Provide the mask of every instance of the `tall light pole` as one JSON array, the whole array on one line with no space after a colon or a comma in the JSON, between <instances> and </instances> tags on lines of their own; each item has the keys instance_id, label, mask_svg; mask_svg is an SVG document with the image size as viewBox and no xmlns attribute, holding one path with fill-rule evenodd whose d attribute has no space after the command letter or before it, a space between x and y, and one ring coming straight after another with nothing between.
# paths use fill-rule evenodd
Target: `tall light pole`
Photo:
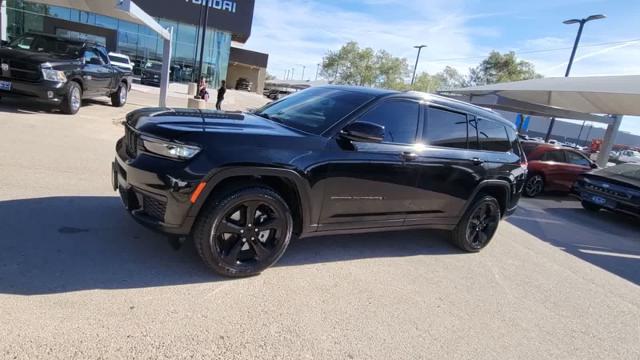
<instances>
[{"instance_id":1,"label":"tall light pole","mask_svg":"<svg viewBox=\"0 0 640 360\"><path fill-rule=\"evenodd\" d=\"M319 73L321 64L317 64L317 69L315 79L316 82L318 79Z\"/></svg>"},{"instance_id":2,"label":"tall light pole","mask_svg":"<svg viewBox=\"0 0 640 360\"><path fill-rule=\"evenodd\" d=\"M566 70L565 77L569 77L577 50L582 34L585 24L590 21L602 19L606 18L606 16L601 14L593 15L586 18L580 19L572 19L562 22L567 25L575 24L579 24L579 28L574 44L573 48L568 65ZM545 142L548 142L552 133L556 118L552 118L545 138Z\"/></svg>"},{"instance_id":3,"label":"tall light pole","mask_svg":"<svg viewBox=\"0 0 640 360\"><path fill-rule=\"evenodd\" d=\"M306 68L306 67L304 64L303 66L301 80L305 81L304 80L304 75Z\"/></svg>"},{"instance_id":4,"label":"tall light pole","mask_svg":"<svg viewBox=\"0 0 640 360\"><path fill-rule=\"evenodd\" d=\"M411 85L413 85L415 81L417 69L421 52L422 48L424 48L428 46L426 45L419 45L413 47L418 49L418 52L414 69Z\"/></svg>"}]
</instances>

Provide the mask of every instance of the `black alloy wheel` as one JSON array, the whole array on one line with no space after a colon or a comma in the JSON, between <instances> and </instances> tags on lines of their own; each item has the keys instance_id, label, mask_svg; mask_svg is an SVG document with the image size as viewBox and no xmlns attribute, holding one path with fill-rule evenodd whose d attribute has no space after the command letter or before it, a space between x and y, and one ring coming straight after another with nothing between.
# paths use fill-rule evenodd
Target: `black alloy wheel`
<instances>
[{"instance_id":1,"label":"black alloy wheel","mask_svg":"<svg viewBox=\"0 0 640 360\"><path fill-rule=\"evenodd\" d=\"M223 276L240 277L249 276L258 274L278 261L283 254L289 244L292 232L292 217L286 202L276 193L266 188L250 188L245 190L241 190L224 197L212 206L204 210L203 216L197 225L194 237L200 254L204 261L215 271Z\"/></svg>"},{"instance_id":2,"label":"black alloy wheel","mask_svg":"<svg viewBox=\"0 0 640 360\"><path fill-rule=\"evenodd\" d=\"M524 193L525 196L533 198L541 194L544 190L545 182L544 184L544 179L541 175L537 174L532 174L527 180L525 184Z\"/></svg>"},{"instance_id":3,"label":"black alloy wheel","mask_svg":"<svg viewBox=\"0 0 640 360\"><path fill-rule=\"evenodd\" d=\"M500 207L496 199L490 196L484 196L476 201L466 213L455 229L452 234L452 240L455 245L468 252L478 252L488 245L494 236L501 220L501 212Z\"/></svg>"}]
</instances>

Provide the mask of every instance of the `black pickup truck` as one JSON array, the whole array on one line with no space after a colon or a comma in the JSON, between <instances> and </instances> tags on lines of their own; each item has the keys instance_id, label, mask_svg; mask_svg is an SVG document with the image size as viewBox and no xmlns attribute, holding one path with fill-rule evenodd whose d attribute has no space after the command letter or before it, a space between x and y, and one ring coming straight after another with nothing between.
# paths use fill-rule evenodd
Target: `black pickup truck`
<instances>
[{"instance_id":1,"label":"black pickup truck","mask_svg":"<svg viewBox=\"0 0 640 360\"><path fill-rule=\"evenodd\" d=\"M46 34L26 33L0 48L0 97L17 96L39 101L59 107L64 114L75 114L79 110L83 99L104 96L110 97L113 106L120 107L125 105L132 82L132 73L120 69L110 64L107 49L94 43L66 39Z\"/></svg>"}]
</instances>

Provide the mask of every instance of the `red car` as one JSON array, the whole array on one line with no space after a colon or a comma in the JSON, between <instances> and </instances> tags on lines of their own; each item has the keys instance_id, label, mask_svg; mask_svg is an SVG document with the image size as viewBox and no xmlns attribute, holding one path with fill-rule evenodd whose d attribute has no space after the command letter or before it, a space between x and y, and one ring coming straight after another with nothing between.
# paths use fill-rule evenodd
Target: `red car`
<instances>
[{"instance_id":1,"label":"red car","mask_svg":"<svg viewBox=\"0 0 640 360\"><path fill-rule=\"evenodd\" d=\"M523 147L528 159L528 176L523 195L530 197L534 197L545 191L551 191L570 192L574 183L580 175L598 167L596 164L583 154L575 150L550 144L532 143L524 142Z\"/></svg>"}]
</instances>

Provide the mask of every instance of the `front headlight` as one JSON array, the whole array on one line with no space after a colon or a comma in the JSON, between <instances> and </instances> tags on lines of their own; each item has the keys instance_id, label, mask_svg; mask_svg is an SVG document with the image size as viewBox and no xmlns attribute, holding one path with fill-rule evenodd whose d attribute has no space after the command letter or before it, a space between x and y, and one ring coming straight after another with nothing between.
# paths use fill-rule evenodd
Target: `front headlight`
<instances>
[{"instance_id":1,"label":"front headlight","mask_svg":"<svg viewBox=\"0 0 640 360\"><path fill-rule=\"evenodd\" d=\"M62 82L66 82L67 80L65 73L62 71L55 70L49 69L42 69L43 78L46 80L51 81Z\"/></svg>"},{"instance_id":2,"label":"front headlight","mask_svg":"<svg viewBox=\"0 0 640 360\"><path fill-rule=\"evenodd\" d=\"M148 151L155 154L173 159L184 160L191 159L201 151L201 147L195 146L163 141L158 139L142 136L141 138L144 148Z\"/></svg>"}]
</instances>

